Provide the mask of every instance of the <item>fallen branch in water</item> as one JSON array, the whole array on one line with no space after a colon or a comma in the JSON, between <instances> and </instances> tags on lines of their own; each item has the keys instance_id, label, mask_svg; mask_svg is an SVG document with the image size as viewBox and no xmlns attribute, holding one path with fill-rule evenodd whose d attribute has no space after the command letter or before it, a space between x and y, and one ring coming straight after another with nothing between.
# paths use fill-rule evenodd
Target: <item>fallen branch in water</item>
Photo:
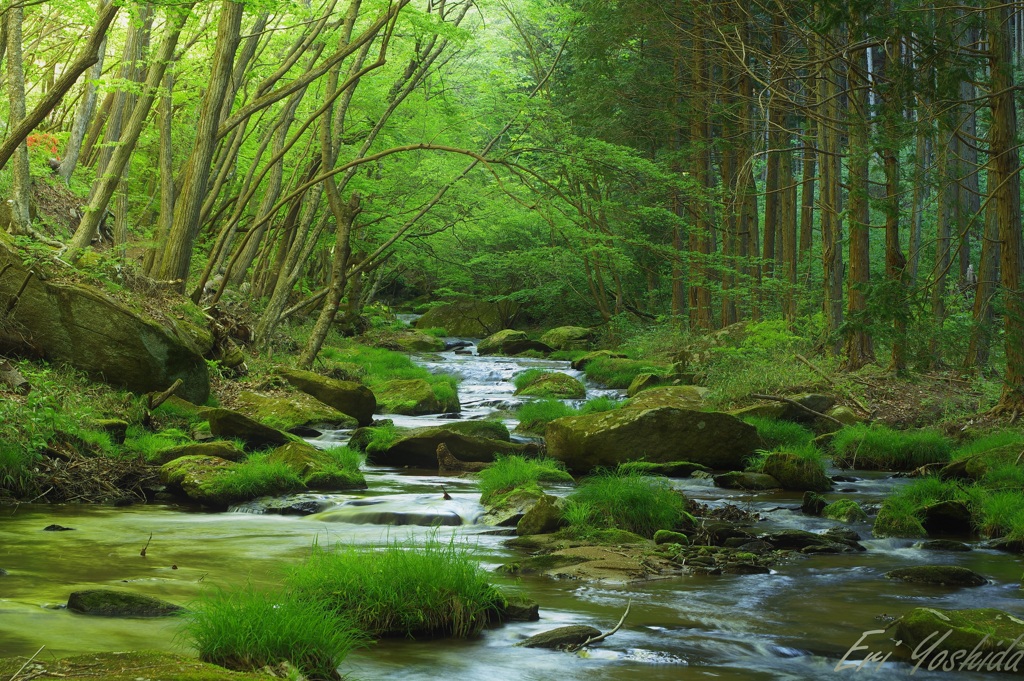
<instances>
[{"instance_id":1,"label":"fallen branch in water","mask_svg":"<svg viewBox=\"0 0 1024 681\"><path fill-rule=\"evenodd\" d=\"M569 652L575 652L592 644L601 642L617 632L622 626L630 611L631 605L631 599L627 601L627 605L625 610L619 621L613 629L594 637L590 637L583 643L579 645L565 648Z\"/></svg>"},{"instance_id":2,"label":"fallen branch in water","mask_svg":"<svg viewBox=\"0 0 1024 681\"><path fill-rule=\"evenodd\" d=\"M149 546L153 535L152 532L151 532L147 541L145 545L142 549L140 553L140 556L145 558L147 553L148 546Z\"/></svg>"}]
</instances>

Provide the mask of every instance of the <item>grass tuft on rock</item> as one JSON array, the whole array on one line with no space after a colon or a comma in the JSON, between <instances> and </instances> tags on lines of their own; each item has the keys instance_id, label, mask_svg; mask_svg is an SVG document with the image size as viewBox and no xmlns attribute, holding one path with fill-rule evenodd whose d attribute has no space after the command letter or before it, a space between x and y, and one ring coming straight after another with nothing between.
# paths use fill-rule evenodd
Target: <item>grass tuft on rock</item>
<instances>
[{"instance_id":1,"label":"grass tuft on rock","mask_svg":"<svg viewBox=\"0 0 1024 681\"><path fill-rule=\"evenodd\" d=\"M899 431L886 427L859 424L844 428L837 432L832 439L836 465L845 468L908 471L928 464L948 462L952 449L950 441L937 432L929 430L917 430Z\"/></svg>"},{"instance_id":2,"label":"grass tuft on rock","mask_svg":"<svg viewBox=\"0 0 1024 681\"><path fill-rule=\"evenodd\" d=\"M610 388L627 389L638 375L648 373L662 375L670 368L666 365L660 365L637 360L600 357L587 363L584 370L586 377L590 380Z\"/></svg>"},{"instance_id":3,"label":"grass tuft on rock","mask_svg":"<svg viewBox=\"0 0 1024 681\"><path fill-rule=\"evenodd\" d=\"M319 603L334 612L344 614L371 636L447 637L466 638L479 633L493 614L505 606L507 601L498 589L490 584L485 573L466 546L457 544L453 538L445 543L432 535L421 548L408 543L394 542L381 549L340 545L330 549L316 548L306 562L292 570L286 580L287 586L306 601Z\"/></svg>"},{"instance_id":4,"label":"grass tuft on rock","mask_svg":"<svg viewBox=\"0 0 1024 681\"><path fill-rule=\"evenodd\" d=\"M197 650L201 660L230 669L242 671L257 670L265 666L274 666L286 659L308 679L318 680L339 679L336 670L348 653L366 643L367 638L351 619L315 600L299 597L293 592L263 592L250 587L229 591L210 589L191 607L181 636Z\"/></svg>"},{"instance_id":5,"label":"grass tuft on rock","mask_svg":"<svg viewBox=\"0 0 1024 681\"><path fill-rule=\"evenodd\" d=\"M674 489L666 478L644 475L633 471L611 470L600 470L592 476L585 478L567 500L566 510L563 515L569 526L568 531L571 535L583 538L598 530L619 529L650 538L659 530L676 530L685 517L686 498Z\"/></svg>"},{"instance_id":6,"label":"grass tuft on rock","mask_svg":"<svg viewBox=\"0 0 1024 681\"><path fill-rule=\"evenodd\" d=\"M767 449L774 449L780 447L800 447L811 443L814 438L814 434L799 424L787 421L763 417L750 416L743 419L747 423L755 427L765 444Z\"/></svg>"},{"instance_id":7,"label":"grass tuft on rock","mask_svg":"<svg viewBox=\"0 0 1024 681\"><path fill-rule=\"evenodd\" d=\"M604 396L591 399L584 403L578 408L574 408L562 400L551 398L544 398L528 402L519 407L516 412L516 418L520 421L516 430L522 432L542 432L548 423L557 419L572 416L609 411L620 408L625 402Z\"/></svg>"},{"instance_id":8,"label":"grass tuft on rock","mask_svg":"<svg viewBox=\"0 0 1024 681\"><path fill-rule=\"evenodd\" d=\"M487 504L494 501L500 496L516 489L535 486L541 481L552 482L573 482L572 476L567 472L561 462L546 458L528 458L518 455L498 456L494 464L479 472L481 496L481 503Z\"/></svg>"},{"instance_id":9,"label":"grass tuft on rock","mask_svg":"<svg viewBox=\"0 0 1024 681\"><path fill-rule=\"evenodd\" d=\"M251 499L262 496L289 493L306 487L297 473L283 463L267 461L267 454L254 455L214 478L210 483L210 492L219 497L239 499Z\"/></svg>"}]
</instances>

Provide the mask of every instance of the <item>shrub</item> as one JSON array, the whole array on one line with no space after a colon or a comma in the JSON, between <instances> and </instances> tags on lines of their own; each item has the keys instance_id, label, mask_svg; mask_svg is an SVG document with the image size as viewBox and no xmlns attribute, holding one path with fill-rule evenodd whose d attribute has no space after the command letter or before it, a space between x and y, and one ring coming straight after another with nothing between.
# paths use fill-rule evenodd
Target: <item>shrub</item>
<instances>
[{"instance_id":1,"label":"shrub","mask_svg":"<svg viewBox=\"0 0 1024 681\"><path fill-rule=\"evenodd\" d=\"M498 456L493 465L486 468L479 473L481 494L481 503L488 503L497 497L518 488L536 486L539 481L558 482L572 482L573 478L566 472L562 463L552 459L542 458L527 458L518 455Z\"/></svg>"},{"instance_id":2,"label":"shrub","mask_svg":"<svg viewBox=\"0 0 1024 681\"><path fill-rule=\"evenodd\" d=\"M444 544L434 536L421 548L395 542L382 549L339 545L330 550L316 548L308 560L288 575L286 583L307 601L322 603L334 612L347 614L363 630L375 636L401 635L410 636L450 636L464 638L477 634L487 623L489 616L507 604L500 591L488 583L487 576L465 546L457 545L453 539Z\"/></svg>"},{"instance_id":3,"label":"shrub","mask_svg":"<svg viewBox=\"0 0 1024 681\"><path fill-rule=\"evenodd\" d=\"M577 489L568 498L569 506L575 509L566 517L571 534L584 535L595 530L615 528L625 530L650 538L659 529L676 529L684 516L686 501L682 495L673 489L667 479L630 472L602 470L582 481Z\"/></svg>"},{"instance_id":4,"label":"shrub","mask_svg":"<svg viewBox=\"0 0 1024 681\"><path fill-rule=\"evenodd\" d=\"M746 423L755 427L767 449L773 449L779 447L797 447L809 444L815 436L810 431L799 424L787 421L763 417L750 416L743 419Z\"/></svg>"},{"instance_id":5,"label":"shrub","mask_svg":"<svg viewBox=\"0 0 1024 681\"><path fill-rule=\"evenodd\" d=\"M365 643L366 637L352 622L315 600L301 599L291 592L262 592L250 587L234 591L208 590L190 609L181 635L198 651L201 660L236 670L255 670L287 660L310 679L338 679L336 669L349 652Z\"/></svg>"},{"instance_id":6,"label":"shrub","mask_svg":"<svg viewBox=\"0 0 1024 681\"><path fill-rule=\"evenodd\" d=\"M214 478L210 481L210 490L214 495L238 499L249 499L261 496L288 493L305 487L299 475L283 463L266 461L266 455L254 455Z\"/></svg>"},{"instance_id":7,"label":"shrub","mask_svg":"<svg viewBox=\"0 0 1024 681\"><path fill-rule=\"evenodd\" d=\"M875 427L859 424L844 428L837 432L832 440L836 465L849 468L884 470L912 470L925 464L946 462L950 459L951 443L938 432L926 430L897 431L887 427Z\"/></svg>"}]
</instances>

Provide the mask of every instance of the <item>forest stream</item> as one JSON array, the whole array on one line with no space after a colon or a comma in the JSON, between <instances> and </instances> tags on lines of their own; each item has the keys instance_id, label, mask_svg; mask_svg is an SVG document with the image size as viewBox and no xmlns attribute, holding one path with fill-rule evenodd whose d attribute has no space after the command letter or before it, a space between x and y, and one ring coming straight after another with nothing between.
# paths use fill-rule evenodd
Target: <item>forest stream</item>
<instances>
[{"instance_id":1,"label":"forest stream","mask_svg":"<svg viewBox=\"0 0 1024 681\"><path fill-rule=\"evenodd\" d=\"M854 669L832 672L843 655L867 631L880 629L913 607L1019 609L1020 558L975 546L971 552L941 554L914 549L913 540L872 539L869 523L854 523L867 552L793 558L763 575L683 575L628 585L494 575L495 582L540 602L541 621L509 623L486 631L475 640L383 640L348 657L340 670L357 679L603 679L656 681L686 679L813 679L857 673ZM521 557L493 527L474 523L483 510L474 480L368 466L366 492L297 496L297 500L316 500L325 511L303 517L265 513L266 499L214 514L162 503L128 507L23 504L4 508L0 531L0 565L10 573L0 582L0 656L47 656L106 651L155 649L182 652L175 619L84 618L63 608L69 594L78 589L130 585L136 591L186 604L204 589L273 582L283 567L302 560L313 544L352 543L377 546L396 540L420 542L432 533L469 542L487 570ZM565 362L449 353L418 358L429 370L461 376L462 418L479 418L515 404L511 377L526 368L541 367L583 377ZM672 483L690 498L713 505L732 504L761 515L758 532L789 527L821 532L837 523L801 514L799 493L750 493L717 489L709 479L680 479ZM623 628L600 645L579 654L512 646L528 636L566 624L589 624L607 632L618 620L629 601L632 608ZM991 580L985 587L958 590L889 581L882 574L896 568L938 562L972 568ZM842 471L856 480L837 484L836 491L867 506L876 505L903 481L882 473ZM912 664L890 662L859 673L870 678L901 678L911 673ZM434 425L435 417L395 417L396 426ZM310 442L335 444L347 438L345 431L335 431ZM914 676L938 679L948 674L921 669ZM589 396L617 393L588 384ZM984 678L990 674L957 672L957 679ZM878 649L892 649L886 635L877 635ZM568 494L570 486L552 486L553 494ZM55 523L74 531L42 531ZM145 557L139 552L152 534ZM443 501L442 487L453 496Z\"/></svg>"}]
</instances>

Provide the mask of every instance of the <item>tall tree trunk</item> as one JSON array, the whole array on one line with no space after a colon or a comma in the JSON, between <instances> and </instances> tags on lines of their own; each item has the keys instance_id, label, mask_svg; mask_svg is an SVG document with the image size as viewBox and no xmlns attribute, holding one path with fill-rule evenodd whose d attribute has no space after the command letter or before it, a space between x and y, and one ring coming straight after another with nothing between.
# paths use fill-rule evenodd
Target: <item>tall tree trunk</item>
<instances>
[{"instance_id":1,"label":"tall tree trunk","mask_svg":"<svg viewBox=\"0 0 1024 681\"><path fill-rule=\"evenodd\" d=\"M199 215L206 193L211 161L215 147L222 102L231 76L235 52L239 43L243 4L230 0L224 0L219 23L211 77L196 126L197 130L195 141L187 166L180 194L176 197L174 219L164 249L158 278L181 281L177 289L183 292L190 268L193 246L199 227Z\"/></svg>"},{"instance_id":2,"label":"tall tree trunk","mask_svg":"<svg viewBox=\"0 0 1024 681\"><path fill-rule=\"evenodd\" d=\"M849 193L848 212L850 229L849 250L849 275L847 292L848 314L844 369L854 371L874 360L873 342L868 332L867 305L867 289L870 279L870 229L869 182L870 128L867 87L868 89L866 49L860 49L853 53L847 76L851 120L849 125L848 176Z\"/></svg>"},{"instance_id":3,"label":"tall tree trunk","mask_svg":"<svg viewBox=\"0 0 1024 681\"><path fill-rule=\"evenodd\" d=\"M98 88L96 82L102 74L106 43L105 36L98 49L98 61L87 72L83 95L78 106L68 141L65 147L65 153L58 170L58 174L66 184L70 182L71 177L78 163L80 153L87 129L95 111L98 94ZM102 10L102 2L98 9Z\"/></svg>"},{"instance_id":4,"label":"tall tree trunk","mask_svg":"<svg viewBox=\"0 0 1024 681\"><path fill-rule=\"evenodd\" d=\"M995 200L986 201L985 224L973 310L974 327L964 364L966 368L983 367L988 365L995 324L993 301L999 287L999 267L1000 255L999 226ZM997 183L993 175L993 161L990 157L988 168L989 177L987 183L991 191L995 189Z\"/></svg>"},{"instance_id":5,"label":"tall tree trunk","mask_svg":"<svg viewBox=\"0 0 1024 681\"><path fill-rule=\"evenodd\" d=\"M1024 246L1021 227L1019 151L1017 144L1017 124L1014 97L1014 82L1008 23L1010 6L997 0L989 0L987 10L989 41L989 66L991 77L989 104L991 108L990 153L993 160L995 185L993 192L996 203L998 229L1001 253L1000 264L1004 303L1004 337L1006 360L1006 372L998 410L1018 415L1024 408L1024 291L1021 287L1024 274Z\"/></svg>"},{"instance_id":6,"label":"tall tree trunk","mask_svg":"<svg viewBox=\"0 0 1024 681\"><path fill-rule=\"evenodd\" d=\"M19 3L7 8L5 20L6 38L6 61L9 116L12 125L26 118L25 87L22 49L23 41L22 36L23 8ZM10 209L10 230L14 235L26 235L32 232L29 204L30 202L31 184L27 144L22 138L13 153L11 198L8 202Z\"/></svg>"},{"instance_id":7,"label":"tall tree trunk","mask_svg":"<svg viewBox=\"0 0 1024 681\"><path fill-rule=\"evenodd\" d=\"M175 189L173 167L173 144L172 133L173 103L172 96L174 84L173 73L166 73L164 85L165 94L161 99L159 110L159 136L160 142L159 151L160 207L153 244L147 251L144 263L144 271L150 276L159 269L163 248L173 220L174 198Z\"/></svg>"},{"instance_id":8,"label":"tall tree trunk","mask_svg":"<svg viewBox=\"0 0 1024 681\"><path fill-rule=\"evenodd\" d=\"M821 115L818 121L819 147L819 162L821 183L820 218L822 237L822 257L824 292L823 308L825 319L825 332L828 339L827 346L833 354L838 354L842 346L838 333L843 321L843 270L841 244L840 199L840 156L838 122L840 118L838 82L840 77L834 58L818 79L818 99ZM826 54L829 48L823 44L818 54Z\"/></svg>"}]
</instances>

